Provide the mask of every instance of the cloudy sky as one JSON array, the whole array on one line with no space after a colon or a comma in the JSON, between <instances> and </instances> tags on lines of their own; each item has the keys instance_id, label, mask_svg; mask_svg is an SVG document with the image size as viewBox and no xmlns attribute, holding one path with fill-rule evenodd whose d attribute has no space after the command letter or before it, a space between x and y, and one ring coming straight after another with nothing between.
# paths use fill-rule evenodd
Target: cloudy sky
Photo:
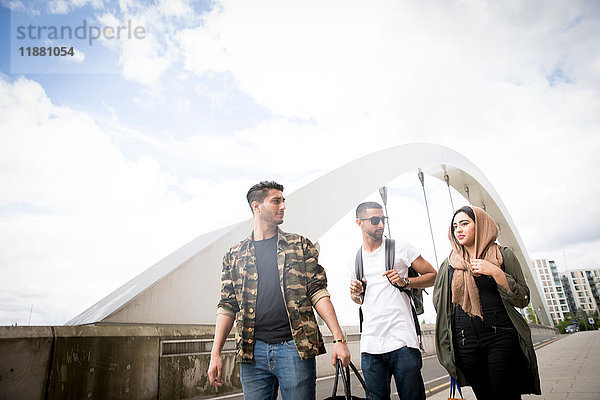
<instances>
[{"instance_id":1,"label":"cloudy sky","mask_svg":"<svg viewBox=\"0 0 600 400\"><path fill-rule=\"evenodd\" d=\"M170 0L141 1L63 0L39 1L0 0L0 325L61 325L166 255L201 234L250 217L243 195L251 184L268 177L293 188L313 176L378 150L405 143L426 142L448 146L471 160L490 180L511 214L531 257L554 259L562 269L600 267L600 161L600 7L596 1L372 1L204 1ZM392 234L414 243L433 264L434 258L420 186L415 172L389 183ZM353 323L356 311L347 301L346 286L341 277L361 239L350 213L319 241L341 322ZM446 254L449 201L445 185L430 178L427 186L439 256ZM26 52L36 46L73 48L73 56L35 56ZM433 321L431 306L424 318Z\"/></svg>"}]
</instances>

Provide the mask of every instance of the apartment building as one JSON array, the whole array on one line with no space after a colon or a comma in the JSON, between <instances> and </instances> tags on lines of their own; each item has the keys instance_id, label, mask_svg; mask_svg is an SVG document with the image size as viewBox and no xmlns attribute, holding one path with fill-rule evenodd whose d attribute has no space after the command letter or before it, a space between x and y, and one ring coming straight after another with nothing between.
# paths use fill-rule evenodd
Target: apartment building
<instances>
[{"instance_id":1,"label":"apartment building","mask_svg":"<svg viewBox=\"0 0 600 400\"><path fill-rule=\"evenodd\" d=\"M597 309L600 310L600 269L594 269L592 270L585 270L586 276L588 280L588 284L590 285L591 293L596 303Z\"/></svg>"},{"instance_id":2,"label":"apartment building","mask_svg":"<svg viewBox=\"0 0 600 400\"><path fill-rule=\"evenodd\" d=\"M576 309L580 308L587 312L594 312L598 311L600 303L599 293L600 291L600 270L596 269L591 270L573 270L565 272L562 275L568 286L565 286L566 291L571 292L568 297L572 297L575 308L572 312L576 311Z\"/></svg>"},{"instance_id":3,"label":"apartment building","mask_svg":"<svg viewBox=\"0 0 600 400\"><path fill-rule=\"evenodd\" d=\"M566 313L571 312L567 300L563 287L562 281L556 265L554 261L549 261L545 259L533 259L532 263L535 272L542 287L544 298L548 306L552 319L556 322L562 321L565 317Z\"/></svg>"}]
</instances>

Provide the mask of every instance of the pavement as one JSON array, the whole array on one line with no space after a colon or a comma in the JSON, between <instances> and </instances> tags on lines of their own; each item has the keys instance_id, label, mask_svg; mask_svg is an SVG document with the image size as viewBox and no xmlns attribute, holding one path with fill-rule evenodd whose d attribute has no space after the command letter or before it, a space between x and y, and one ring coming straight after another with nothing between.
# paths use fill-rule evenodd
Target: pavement
<instances>
[{"instance_id":1,"label":"pavement","mask_svg":"<svg viewBox=\"0 0 600 400\"><path fill-rule=\"evenodd\" d=\"M600 400L600 330L563 335L555 340L542 345L536 349L542 389L542 396L524 395L522 400L567 400L571 399L588 400ZM430 400L448 400L448 388L426 398ZM464 400L472 400L476 399L471 389L467 387L463 389Z\"/></svg>"}]
</instances>

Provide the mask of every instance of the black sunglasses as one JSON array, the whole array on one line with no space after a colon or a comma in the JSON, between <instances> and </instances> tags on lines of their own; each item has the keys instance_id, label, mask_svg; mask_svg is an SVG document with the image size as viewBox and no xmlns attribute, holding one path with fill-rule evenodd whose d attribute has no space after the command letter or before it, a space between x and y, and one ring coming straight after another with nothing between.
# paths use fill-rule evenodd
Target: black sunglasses
<instances>
[{"instance_id":1,"label":"black sunglasses","mask_svg":"<svg viewBox=\"0 0 600 400\"><path fill-rule=\"evenodd\" d=\"M379 224L380 220L385 226L385 224L388 219L389 218L385 216L383 217L379 217L361 218L358 219L362 220L368 220L372 223L371 224L375 226Z\"/></svg>"}]
</instances>

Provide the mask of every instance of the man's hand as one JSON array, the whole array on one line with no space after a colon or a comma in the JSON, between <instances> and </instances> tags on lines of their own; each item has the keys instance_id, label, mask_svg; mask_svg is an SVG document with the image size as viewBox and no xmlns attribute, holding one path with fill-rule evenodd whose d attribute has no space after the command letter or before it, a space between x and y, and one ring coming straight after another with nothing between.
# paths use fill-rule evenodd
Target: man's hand
<instances>
[{"instance_id":1,"label":"man's hand","mask_svg":"<svg viewBox=\"0 0 600 400\"><path fill-rule=\"evenodd\" d=\"M358 304L362 304L362 296L364 292L366 285L366 280L364 277L362 282L358 280L355 279L351 281L350 286L350 290L351 298L354 302Z\"/></svg>"},{"instance_id":2,"label":"man's hand","mask_svg":"<svg viewBox=\"0 0 600 400\"><path fill-rule=\"evenodd\" d=\"M211 354L211 358L208 371L209 383L215 386L223 386L222 375L222 364L221 351L228 335L232 328L234 321L233 316L220 313L217 315L215 327L215 337Z\"/></svg>"},{"instance_id":3,"label":"man's hand","mask_svg":"<svg viewBox=\"0 0 600 400\"><path fill-rule=\"evenodd\" d=\"M338 323L337 317L329 296L325 296L318 300L314 307L317 312L327 325L334 339L340 339L344 338L344 334ZM350 359L350 353L345 342L338 342L333 344L332 353L332 365L336 366L337 359L341 359L344 366L349 365Z\"/></svg>"},{"instance_id":4,"label":"man's hand","mask_svg":"<svg viewBox=\"0 0 600 400\"><path fill-rule=\"evenodd\" d=\"M406 282L399 276L398 272L394 269L390 270L387 270L384 274L383 272L383 276L386 276L391 283L400 287L402 287L406 286Z\"/></svg>"},{"instance_id":5,"label":"man's hand","mask_svg":"<svg viewBox=\"0 0 600 400\"><path fill-rule=\"evenodd\" d=\"M211 385L219 387L223 385L222 376L222 359L220 355L211 354L211 358L209 366L208 373L209 381Z\"/></svg>"},{"instance_id":6,"label":"man's hand","mask_svg":"<svg viewBox=\"0 0 600 400\"><path fill-rule=\"evenodd\" d=\"M363 290L363 285L361 281L355 279L351 281L350 286L350 291L351 295L356 297L363 293L364 289Z\"/></svg>"},{"instance_id":7,"label":"man's hand","mask_svg":"<svg viewBox=\"0 0 600 400\"><path fill-rule=\"evenodd\" d=\"M350 362L350 356L351 358L350 352L345 342L339 342L333 344L332 353L332 365L335 367L339 358L342 362L342 366L347 367Z\"/></svg>"}]
</instances>

